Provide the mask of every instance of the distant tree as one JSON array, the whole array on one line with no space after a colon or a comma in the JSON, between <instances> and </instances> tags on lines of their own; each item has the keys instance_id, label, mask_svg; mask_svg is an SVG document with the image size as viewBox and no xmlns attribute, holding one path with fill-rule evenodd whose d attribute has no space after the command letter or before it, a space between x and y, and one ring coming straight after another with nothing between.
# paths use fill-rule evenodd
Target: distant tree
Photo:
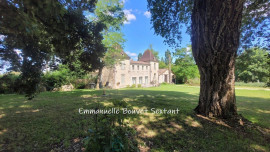
<instances>
[{"instance_id":1,"label":"distant tree","mask_svg":"<svg viewBox=\"0 0 270 152\"><path fill-rule=\"evenodd\" d=\"M191 53L191 50L189 50L186 48L182 48L180 49L176 49L174 56L176 57L174 65L172 66L172 70L175 75L178 82L179 83L188 83L186 82L190 79L197 78L199 77L199 72L194 60Z\"/></svg>"},{"instance_id":2,"label":"distant tree","mask_svg":"<svg viewBox=\"0 0 270 152\"><path fill-rule=\"evenodd\" d=\"M125 39L123 38L123 34L121 31L121 25L122 27L124 20L125 22L125 18L123 10L123 4L118 0L98 0L94 14L89 18L92 20L96 22L100 22L105 23L106 27L102 32L102 34L104 38L102 42L104 45L106 49L104 56L101 60L102 64L99 69L97 82L96 89L99 89L99 82L101 82L101 80L102 70L104 66L111 68L112 67L120 61L121 57L120 53L121 53Z\"/></svg>"},{"instance_id":3,"label":"distant tree","mask_svg":"<svg viewBox=\"0 0 270 152\"><path fill-rule=\"evenodd\" d=\"M100 57L104 55L105 49L101 39L103 39L101 32L105 27L103 23L99 22L94 22L87 20L84 14L87 10L93 12L96 0L84 1L75 0L71 1L62 0L56 1L47 1L25 0L18 1L2 0L0 4L0 12L1 16L0 21L0 34L3 38L0 44L0 55L1 59L9 62L11 66L18 71L21 71L20 79L25 92L29 99L33 98L39 87L40 81L41 83L42 70L47 61L53 55L57 56L62 64L68 65L71 70L75 70L78 66L86 71L91 71L97 69L101 66ZM16 48L21 51L20 55L16 52Z\"/></svg>"},{"instance_id":4,"label":"distant tree","mask_svg":"<svg viewBox=\"0 0 270 152\"><path fill-rule=\"evenodd\" d=\"M237 115L234 82L234 78L235 60L240 43L243 48L252 42L260 42L264 40L265 44L259 44L269 48L269 39L270 35L269 24L270 6L269 0L182 0L148 0L148 7L151 13L151 19L155 33L165 38L165 42L171 45L179 45L181 40L181 29L185 23L188 27L188 31L191 35L192 47L193 55L200 72L200 92L199 103L195 110L198 113L207 116L212 116L225 118L232 117Z\"/></svg>"},{"instance_id":5,"label":"distant tree","mask_svg":"<svg viewBox=\"0 0 270 152\"><path fill-rule=\"evenodd\" d=\"M159 68L161 69L168 68L168 64L167 66L164 61L160 60L162 61L159 61Z\"/></svg>"},{"instance_id":6,"label":"distant tree","mask_svg":"<svg viewBox=\"0 0 270 152\"><path fill-rule=\"evenodd\" d=\"M268 66L267 64L268 70L268 80L266 85L268 86L266 87L270 87L270 52L268 52L267 58L267 62Z\"/></svg>"},{"instance_id":7,"label":"distant tree","mask_svg":"<svg viewBox=\"0 0 270 152\"><path fill-rule=\"evenodd\" d=\"M142 56L142 53L139 53L138 56L138 62Z\"/></svg>"},{"instance_id":8,"label":"distant tree","mask_svg":"<svg viewBox=\"0 0 270 152\"><path fill-rule=\"evenodd\" d=\"M238 80L246 82L266 82L268 77L268 68L265 68L269 66L267 63L267 57L268 53L265 50L257 48L252 48L246 50L241 54L237 57L236 62L236 72L235 70L236 76L236 80Z\"/></svg>"},{"instance_id":9,"label":"distant tree","mask_svg":"<svg viewBox=\"0 0 270 152\"><path fill-rule=\"evenodd\" d=\"M164 60L165 64L168 64L172 62L171 53L168 49L166 52L165 50L165 62Z\"/></svg>"},{"instance_id":10,"label":"distant tree","mask_svg":"<svg viewBox=\"0 0 270 152\"><path fill-rule=\"evenodd\" d=\"M148 49L150 50L157 60L159 60L158 51L155 51L152 46L152 44L150 44Z\"/></svg>"}]
</instances>

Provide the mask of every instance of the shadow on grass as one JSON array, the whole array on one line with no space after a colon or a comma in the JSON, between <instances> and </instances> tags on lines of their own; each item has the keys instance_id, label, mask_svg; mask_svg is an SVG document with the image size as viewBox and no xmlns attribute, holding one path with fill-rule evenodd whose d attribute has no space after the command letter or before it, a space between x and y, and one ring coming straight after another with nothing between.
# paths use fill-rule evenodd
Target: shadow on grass
<instances>
[{"instance_id":1,"label":"shadow on grass","mask_svg":"<svg viewBox=\"0 0 270 152\"><path fill-rule=\"evenodd\" d=\"M135 89L126 90L106 90L107 96L102 97L102 90L95 91L91 90L79 90L68 92L46 92L39 95L38 97L31 101L26 100L23 96L15 95L5 95L0 101L0 140L1 146L0 151L50 151L57 144L69 145L70 140L79 137L85 137L87 131L93 124L93 115L78 115L78 108L90 109L95 107L98 103L104 105L110 104L112 100L123 100L127 102L130 107L142 109L149 109L153 108L158 109L174 109L178 108L180 110L178 114L155 114L151 113L136 115L128 115L129 121L129 125L137 130L141 151L201 151L266 151L270 148L266 146L267 142L259 133L251 129L244 132L240 133L231 128L211 122L196 116L193 111L197 104L198 95L175 91L168 91ZM250 101L263 100L259 98L255 98ZM239 107L248 108L244 104ZM245 99L241 97L241 101Z\"/></svg>"}]
</instances>

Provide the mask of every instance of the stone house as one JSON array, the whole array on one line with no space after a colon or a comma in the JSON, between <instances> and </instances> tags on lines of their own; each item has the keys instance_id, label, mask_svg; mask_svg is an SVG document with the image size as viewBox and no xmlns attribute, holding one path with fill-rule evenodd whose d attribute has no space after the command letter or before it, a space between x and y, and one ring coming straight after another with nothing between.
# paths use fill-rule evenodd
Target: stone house
<instances>
[{"instance_id":1,"label":"stone house","mask_svg":"<svg viewBox=\"0 0 270 152\"><path fill-rule=\"evenodd\" d=\"M146 50L143 55L140 59L139 61L135 61L131 60L129 56L123 51L122 51L121 55L123 56L122 60L111 68L106 68L108 67L103 68L101 76L101 83L105 86L116 89L119 88L123 88L128 86L137 85L135 86L141 85L142 87L146 87L157 86L165 80L169 81L169 79L165 79L166 75L167 75L166 70L162 72L159 71L159 63L150 50Z\"/></svg>"},{"instance_id":2,"label":"stone house","mask_svg":"<svg viewBox=\"0 0 270 152\"><path fill-rule=\"evenodd\" d=\"M175 78L173 73L167 69L159 69L158 74L159 72L159 83L164 83L162 82L169 83L173 83ZM168 77L171 75L171 78Z\"/></svg>"}]
</instances>

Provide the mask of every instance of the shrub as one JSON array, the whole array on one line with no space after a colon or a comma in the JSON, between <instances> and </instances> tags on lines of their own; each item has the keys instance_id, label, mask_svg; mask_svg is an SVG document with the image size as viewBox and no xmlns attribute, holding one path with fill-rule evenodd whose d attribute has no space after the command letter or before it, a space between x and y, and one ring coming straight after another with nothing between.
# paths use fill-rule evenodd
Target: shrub
<instances>
[{"instance_id":1,"label":"shrub","mask_svg":"<svg viewBox=\"0 0 270 152\"><path fill-rule=\"evenodd\" d=\"M261 82L257 82L251 83L253 82L248 83L242 82L235 82L235 86L240 86L253 87L265 87L266 85L266 83Z\"/></svg>"},{"instance_id":2,"label":"shrub","mask_svg":"<svg viewBox=\"0 0 270 152\"><path fill-rule=\"evenodd\" d=\"M187 82L186 83L190 85L196 86L200 85L200 78L195 78L187 80Z\"/></svg>"},{"instance_id":3,"label":"shrub","mask_svg":"<svg viewBox=\"0 0 270 152\"><path fill-rule=\"evenodd\" d=\"M164 82L162 83L160 84L162 85L168 85L169 83Z\"/></svg>"},{"instance_id":4,"label":"shrub","mask_svg":"<svg viewBox=\"0 0 270 152\"><path fill-rule=\"evenodd\" d=\"M6 74L5 74L1 76L0 77L0 93L3 94L16 93L16 89L18 86L18 82L17 84L19 77L19 73L11 72Z\"/></svg>"},{"instance_id":5,"label":"shrub","mask_svg":"<svg viewBox=\"0 0 270 152\"><path fill-rule=\"evenodd\" d=\"M143 86L140 84L138 84L137 87L140 88Z\"/></svg>"},{"instance_id":6,"label":"shrub","mask_svg":"<svg viewBox=\"0 0 270 152\"><path fill-rule=\"evenodd\" d=\"M132 88L136 88L136 84L134 84L130 87Z\"/></svg>"},{"instance_id":7,"label":"shrub","mask_svg":"<svg viewBox=\"0 0 270 152\"><path fill-rule=\"evenodd\" d=\"M128 115L123 114L120 109L119 114L101 115L96 116L94 126L92 126L92 128L88 130L89 134L87 138L84 140L86 147L86 151L97 151L97 152L101 151L122 152L135 152L139 151L138 146L138 144L135 138L136 133L135 129L132 128L127 126L128 125L124 123L124 121L127 116ZM126 102L122 101L113 101L113 107L102 107L102 109L108 108L108 110L114 107L115 109L119 109L126 108L128 107ZM96 107L96 109L97 109L101 107Z\"/></svg>"},{"instance_id":8,"label":"shrub","mask_svg":"<svg viewBox=\"0 0 270 152\"><path fill-rule=\"evenodd\" d=\"M43 77L43 82L47 90L50 91L54 89L54 88L58 88L62 86L63 85L70 83L73 77L72 78L71 71L65 66L60 66L58 70L46 73Z\"/></svg>"},{"instance_id":9,"label":"shrub","mask_svg":"<svg viewBox=\"0 0 270 152\"><path fill-rule=\"evenodd\" d=\"M130 88L132 86L128 85L127 84L126 88Z\"/></svg>"}]
</instances>

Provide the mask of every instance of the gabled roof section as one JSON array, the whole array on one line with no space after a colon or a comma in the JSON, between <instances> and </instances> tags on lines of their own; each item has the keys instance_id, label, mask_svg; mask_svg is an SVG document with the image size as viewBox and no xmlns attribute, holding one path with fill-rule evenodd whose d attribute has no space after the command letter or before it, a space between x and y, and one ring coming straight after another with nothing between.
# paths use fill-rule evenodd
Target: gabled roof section
<instances>
[{"instance_id":1,"label":"gabled roof section","mask_svg":"<svg viewBox=\"0 0 270 152\"><path fill-rule=\"evenodd\" d=\"M130 58L122 49L121 54L124 59L125 59L129 60Z\"/></svg>"},{"instance_id":2,"label":"gabled roof section","mask_svg":"<svg viewBox=\"0 0 270 152\"><path fill-rule=\"evenodd\" d=\"M116 49L121 50L120 54L117 50L116 52L111 54L112 57L118 59L124 59L129 60L130 58L123 50L123 48L118 44L117 44L113 47Z\"/></svg>"},{"instance_id":3,"label":"gabled roof section","mask_svg":"<svg viewBox=\"0 0 270 152\"><path fill-rule=\"evenodd\" d=\"M167 71L167 70L170 71L167 69L159 69L158 72L159 75L161 75ZM174 75L172 72L171 70L171 75Z\"/></svg>"},{"instance_id":4,"label":"gabled roof section","mask_svg":"<svg viewBox=\"0 0 270 152\"><path fill-rule=\"evenodd\" d=\"M153 61L154 62L158 62L156 58L155 58L153 54L150 50L146 50L143 55L140 59L139 61L148 62Z\"/></svg>"}]
</instances>

